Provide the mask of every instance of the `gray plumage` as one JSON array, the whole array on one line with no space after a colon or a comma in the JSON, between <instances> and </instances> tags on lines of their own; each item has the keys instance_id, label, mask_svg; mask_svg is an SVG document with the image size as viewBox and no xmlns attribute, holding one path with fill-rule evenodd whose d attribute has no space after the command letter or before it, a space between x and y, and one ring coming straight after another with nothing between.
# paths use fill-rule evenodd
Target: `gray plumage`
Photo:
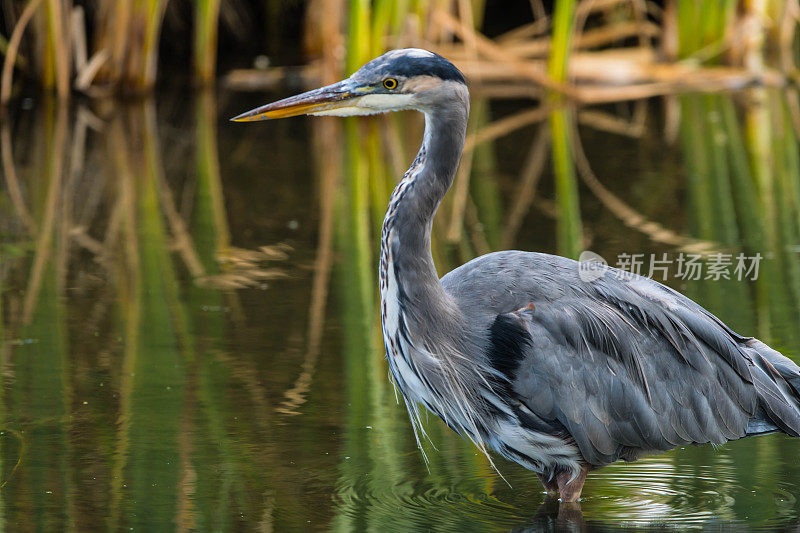
<instances>
[{"instance_id":1,"label":"gray plumage","mask_svg":"<svg viewBox=\"0 0 800 533\"><path fill-rule=\"evenodd\" d=\"M394 50L368 63L345 81L245 113L236 119L252 120L302 113L341 115L412 109L425 113L425 137L416 159L392 194L383 225L379 270L383 332L388 362L394 379L405 400L419 442L421 430L419 404L424 405L485 452L490 448L536 472L549 492L559 492L563 501L577 501L587 472L594 468L691 443L721 443L751 435L778 431L800 437L800 367L756 339L738 335L698 304L653 280L607 267L592 281L582 281L577 261L551 255L516 251L497 252L474 259L438 280L431 253L431 228L437 208L452 183L464 143L470 98L461 73L443 57L419 49Z\"/></svg>"},{"instance_id":2,"label":"gray plumage","mask_svg":"<svg viewBox=\"0 0 800 533\"><path fill-rule=\"evenodd\" d=\"M797 401L800 393L800 371L794 363L755 339L738 336L699 305L655 281L610 269L594 282L581 281L575 261L548 255L520 252L500 252L479 258L447 274L442 280L445 292L472 316L471 320L489 326L496 316L510 316L527 337L514 369L509 373L512 396L536 417L527 425L546 424L562 427L577 445L584 461L598 467L622 459L635 459L643 453L665 451L679 445L693 443L721 443L753 434L779 430L798 437L800 418ZM535 308L509 312L523 307L533 301ZM495 280L489 289L484 281L490 277Z\"/></svg>"}]
</instances>

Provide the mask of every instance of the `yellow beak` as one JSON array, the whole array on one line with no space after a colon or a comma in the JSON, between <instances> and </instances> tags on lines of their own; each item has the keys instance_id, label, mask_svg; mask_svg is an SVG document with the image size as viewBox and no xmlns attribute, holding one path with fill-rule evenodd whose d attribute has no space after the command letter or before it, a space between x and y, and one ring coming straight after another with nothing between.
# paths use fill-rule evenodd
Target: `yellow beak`
<instances>
[{"instance_id":1,"label":"yellow beak","mask_svg":"<svg viewBox=\"0 0 800 533\"><path fill-rule=\"evenodd\" d=\"M350 99L358 95L352 93L349 89L349 79L340 82L262 106L239 115L230 120L237 122L247 122L289 117L323 111L348 106Z\"/></svg>"}]
</instances>

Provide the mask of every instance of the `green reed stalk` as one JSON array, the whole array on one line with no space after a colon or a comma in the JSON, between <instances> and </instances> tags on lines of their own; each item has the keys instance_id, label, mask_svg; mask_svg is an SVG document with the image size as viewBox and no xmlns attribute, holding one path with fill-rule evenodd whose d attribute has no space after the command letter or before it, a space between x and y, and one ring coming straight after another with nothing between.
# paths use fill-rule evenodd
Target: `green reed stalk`
<instances>
[{"instance_id":1,"label":"green reed stalk","mask_svg":"<svg viewBox=\"0 0 800 533\"><path fill-rule=\"evenodd\" d=\"M218 20L221 0L197 0L195 7L194 46L194 71L196 78L206 83L215 77L218 37Z\"/></svg>"},{"instance_id":2,"label":"green reed stalk","mask_svg":"<svg viewBox=\"0 0 800 533\"><path fill-rule=\"evenodd\" d=\"M410 0L396 0L393 2L387 2L393 7L390 20L390 30L393 35L399 35L403 29L403 26L408 16L413 13L413 7Z\"/></svg>"},{"instance_id":3,"label":"green reed stalk","mask_svg":"<svg viewBox=\"0 0 800 533\"><path fill-rule=\"evenodd\" d=\"M393 3L387 0L374 0L372 7L371 27L370 50L370 56L377 56L384 52L387 44L384 40L388 33L391 23Z\"/></svg>"},{"instance_id":4,"label":"green reed stalk","mask_svg":"<svg viewBox=\"0 0 800 533\"><path fill-rule=\"evenodd\" d=\"M409 10L409 11L417 16L420 21L425 22L426 16L430 7L430 0L409 0L411 4Z\"/></svg>"},{"instance_id":5,"label":"green reed stalk","mask_svg":"<svg viewBox=\"0 0 800 533\"><path fill-rule=\"evenodd\" d=\"M736 11L739 0L677 0L678 52L680 58L686 58L706 47L712 47L715 49L709 53L715 58L728 46L723 43L735 23Z\"/></svg>"},{"instance_id":6,"label":"green reed stalk","mask_svg":"<svg viewBox=\"0 0 800 533\"><path fill-rule=\"evenodd\" d=\"M672 0L677 2L678 51L679 57L684 58L701 48L701 34L698 27L699 7L696 2L689 0Z\"/></svg>"},{"instance_id":7,"label":"green reed stalk","mask_svg":"<svg viewBox=\"0 0 800 533\"><path fill-rule=\"evenodd\" d=\"M370 0L352 0L349 4L349 26L347 44L347 52L345 64L348 75L354 72L370 58L371 45L370 18L371 5Z\"/></svg>"},{"instance_id":8,"label":"green reed stalk","mask_svg":"<svg viewBox=\"0 0 800 533\"><path fill-rule=\"evenodd\" d=\"M550 120L556 199L558 210L557 237L558 252L568 257L577 258L582 250L582 226L577 185L572 152L571 126L573 118L571 110L567 106L553 111L550 115Z\"/></svg>"},{"instance_id":9,"label":"green reed stalk","mask_svg":"<svg viewBox=\"0 0 800 533\"><path fill-rule=\"evenodd\" d=\"M570 51L573 29L575 18L575 0L561 0L556 3L553 18L553 25L550 56L548 63L548 74L553 81L560 83L566 82L568 77L568 62Z\"/></svg>"}]
</instances>

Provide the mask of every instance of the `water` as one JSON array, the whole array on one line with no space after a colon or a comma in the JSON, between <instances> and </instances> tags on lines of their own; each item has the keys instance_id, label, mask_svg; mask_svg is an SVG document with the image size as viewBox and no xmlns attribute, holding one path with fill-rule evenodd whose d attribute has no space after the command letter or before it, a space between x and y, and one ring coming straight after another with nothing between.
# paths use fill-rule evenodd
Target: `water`
<instances>
[{"instance_id":1,"label":"water","mask_svg":"<svg viewBox=\"0 0 800 533\"><path fill-rule=\"evenodd\" d=\"M783 528L800 521L800 442L778 434L719 446L685 447L631 464L617 464L589 475L579 510L546 503L535 475L496 457L506 483L475 450L432 417L428 422L427 467L416 449L407 417L387 378L377 313L376 256L379 223L393 182L413 156L421 134L421 121L412 114L357 121L300 118L255 125L230 124L227 118L280 95L259 97L225 94L162 94L153 102L75 104L68 109L44 100L17 107L0 125L4 182L0 192L2 324L0 419L0 527L4 529L112 529L464 531L614 528L618 527ZM566 148L580 160L583 149L595 180L566 161L553 165L547 117L475 148L470 183L457 183L436 220L434 251L442 273L484 251L506 247L564 253L590 249L615 265L628 254L643 254L643 272L666 252L668 283L702 303L741 333L754 334L798 361L800 193L796 94L755 91L741 94L697 95L559 111L569 126L577 120L580 144L567 132ZM698 250L730 254L729 279L680 280L677 261ZM524 111L530 103L474 100L471 132ZM735 257L762 255L757 279L736 280ZM555 191L576 190L579 207Z\"/></svg>"}]
</instances>

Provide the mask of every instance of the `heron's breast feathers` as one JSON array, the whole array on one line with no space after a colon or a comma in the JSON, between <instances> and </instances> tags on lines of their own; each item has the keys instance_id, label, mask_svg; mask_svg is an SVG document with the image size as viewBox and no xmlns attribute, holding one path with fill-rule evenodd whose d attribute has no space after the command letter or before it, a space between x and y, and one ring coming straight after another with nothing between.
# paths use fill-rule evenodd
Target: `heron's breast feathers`
<instances>
[{"instance_id":1,"label":"heron's breast feathers","mask_svg":"<svg viewBox=\"0 0 800 533\"><path fill-rule=\"evenodd\" d=\"M578 472L580 468L580 455L574 442L560 425L540 420L516 399L510 386L510 379L529 342L528 332L512 317L499 316L486 332L487 346L468 349L446 340L446 336L440 335L435 342L422 335L410 309L413 304L407 300L400 280L396 277L391 246L383 246L381 261L381 310L384 340L391 373L405 401L418 443L426 436L421 421L419 405L423 405L443 419L447 425L471 441L485 454L490 448L536 472L553 472L556 467Z\"/></svg>"}]
</instances>

